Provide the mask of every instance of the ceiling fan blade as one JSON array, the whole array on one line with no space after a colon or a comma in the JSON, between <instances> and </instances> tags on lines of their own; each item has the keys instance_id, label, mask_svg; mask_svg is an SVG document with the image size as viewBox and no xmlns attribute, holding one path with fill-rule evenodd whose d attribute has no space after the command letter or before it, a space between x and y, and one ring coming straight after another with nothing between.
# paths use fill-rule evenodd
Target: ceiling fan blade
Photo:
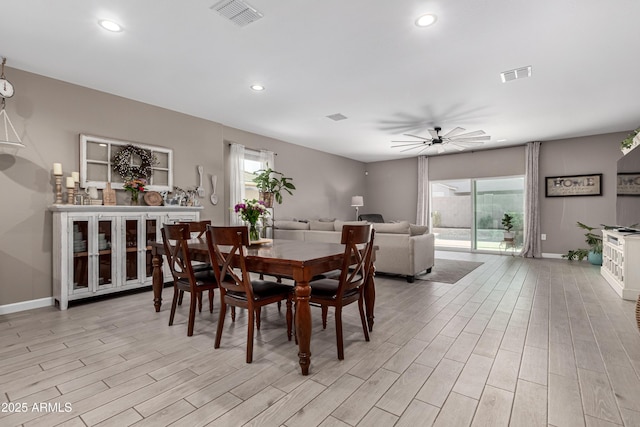
<instances>
[{"instance_id":1,"label":"ceiling fan blade","mask_svg":"<svg viewBox=\"0 0 640 427\"><path fill-rule=\"evenodd\" d=\"M417 143L409 143L392 145L391 148L407 147L412 146L419 146L425 144L421 142Z\"/></svg>"},{"instance_id":2,"label":"ceiling fan blade","mask_svg":"<svg viewBox=\"0 0 640 427\"><path fill-rule=\"evenodd\" d=\"M426 137L410 134L404 134L402 135L407 136L419 139L425 141L429 141L433 138L424 138Z\"/></svg>"},{"instance_id":3,"label":"ceiling fan blade","mask_svg":"<svg viewBox=\"0 0 640 427\"><path fill-rule=\"evenodd\" d=\"M416 153L417 155L421 154L421 153L431 147L429 146L431 145L428 145L426 146L422 149Z\"/></svg>"},{"instance_id":4,"label":"ceiling fan blade","mask_svg":"<svg viewBox=\"0 0 640 427\"><path fill-rule=\"evenodd\" d=\"M443 145L439 145L437 148L437 152L440 154L444 152L445 151L445 147Z\"/></svg>"},{"instance_id":5,"label":"ceiling fan blade","mask_svg":"<svg viewBox=\"0 0 640 427\"><path fill-rule=\"evenodd\" d=\"M439 139L439 137L438 132L434 129L428 129L428 131L434 140L435 139Z\"/></svg>"},{"instance_id":6,"label":"ceiling fan blade","mask_svg":"<svg viewBox=\"0 0 640 427\"><path fill-rule=\"evenodd\" d=\"M417 149L418 147L419 149L421 144L422 145L421 143L420 145L418 145L411 147L400 150L400 152L405 152Z\"/></svg>"},{"instance_id":7,"label":"ceiling fan blade","mask_svg":"<svg viewBox=\"0 0 640 427\"><path fill-rule=\"evenodd\" d=\"M457 137L453 138L449 141L458 142L477 141L485 141L490 140L491 137L488 135L484 135L486 136L479 136L464 138L466 137L461 138Z\"/></svg>"},{"instance_id":8,"label":"ceiling fan blade","mask_svg":"<svg viewBox=\"0 0 640 427\"><path fill-rule=\"evenodd\" d=\"M446 138L450 138L460 134L465 131L465 129L460 127L456 127L441 137Z\"/></svg>"},{"instance_id":9,"label":"ceiling fan blade","mask_svg":"<svg viewBox=\"0 0 640 427\"><path fill-rule=\"evenodd\" d=\"M456 134L455 137L451 137L451 139L463 138L468 137L483 135L486 133L482 130L478 130L476 131L460 134Z\"/></svg>"},{"instance_id":10,"label":"ceiling fan blade","mask_svg":"<svg viewBox=\"0 0 640 427\"><path fill-rule=\"evenodd\" d=\"M458 151L462 151L466 148L455 143L451 142L448 144L452 146L451 147Z\"/></svg>"}]
</instances>

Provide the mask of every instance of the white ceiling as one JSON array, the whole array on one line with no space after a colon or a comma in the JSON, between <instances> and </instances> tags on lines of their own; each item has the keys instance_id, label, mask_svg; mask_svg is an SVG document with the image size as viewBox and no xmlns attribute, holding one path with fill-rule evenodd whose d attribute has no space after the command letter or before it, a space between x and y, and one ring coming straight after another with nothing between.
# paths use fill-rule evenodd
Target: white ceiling
<instances>
[{"instance_id":1,"label":"white ceiling","mask_svg":"<svg viewBox=\"0 0 640 427\"><path fill-rule=\"evenodd\" d=\"M428 135L426 129L441 125L444 133L457 126L472 130L483 129L492 139L482 147L522 144L532 140L548 140L634 129L640 124L640 0L478 0L436 1L392 0L249 0L265 17L241 28L209 9L218 0L1 0L3 22L0 26L0 55L8 57L8 66L148 103L311 148L367 162L414 156L391 148L391 140L406 139L402 133ZM528 65L533 69L531 78L501 83L499 72ZM108 33L97 25L98 19L110 18L124 25L123 33ZM413 21L423 13L435 13L439 19L433 27L418 28ZM349 119L335 122L324 116L342 112ZM267 90L254 93L248 86L259 81Z\"/></svg>"}]
</instances>

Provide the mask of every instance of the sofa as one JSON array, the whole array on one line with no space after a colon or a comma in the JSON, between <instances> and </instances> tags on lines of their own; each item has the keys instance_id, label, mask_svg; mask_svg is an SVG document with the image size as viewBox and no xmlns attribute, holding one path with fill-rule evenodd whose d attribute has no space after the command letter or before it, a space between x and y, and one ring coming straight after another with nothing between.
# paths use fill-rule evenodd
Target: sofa
<instances>
[{"instance_id":1,"label":"sofa","mask_svg":"<svg viewBox=\"0 0 640 427\"><path fill-rule=\"evenodd\" d=\"M376 232L375 236L376 256L375 266L377 272L401 275L405 276L409 284L414 281L417 274L430 272L434 264L434 235L427 232L427 227L414 225L405 220L394 223L371 223ZM274 224L273 237L277 239L299 240L317 242L340 243L342 226L348 224L362 224L367 222L359 221L319 220L311 221L292 221L276 220Z\"/></svg>"}]
</instances>

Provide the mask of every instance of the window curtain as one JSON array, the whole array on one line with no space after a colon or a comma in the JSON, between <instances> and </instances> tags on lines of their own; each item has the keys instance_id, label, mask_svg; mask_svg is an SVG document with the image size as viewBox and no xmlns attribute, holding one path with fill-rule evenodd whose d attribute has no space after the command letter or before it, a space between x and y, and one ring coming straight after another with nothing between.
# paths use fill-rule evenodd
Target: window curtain
<instances>
[{"instance_id":1,"label":"window curtain","mask_svg":"<svg viewBox=\"0 0 640 427\"><path fill-rule=\"evenodd\" d=\"M416 225L429 225L429 190L428 167L428 156L420 156L418 159L418 184L417 207Z\"/></svg>"},{"instance_id":2,"label":"window curtain","mask_svg":"<svg viewBox=\"0 0 640 427\"><path fill-rule=\"evenodd\" d=\"M260 153L259 158L263 169L270 167L275 170L274 161L275 163L275 156L273 152L265 150L260 150Z\"/></svg>"},{"instance_id":3,"label":"window curtain","mask_svg":"<svg viewBox=\"0 0 640 427\"><path fill-rule=\"evenodd\" d=\"M526 146L525 157L526 155L525 172L525 222L524 226L525 232L525 240L520 255L526 257L532 257L537 258L541 257L540 223L539 200L539 160L540 142L529 142Z\"/></svg>"},{"instance_id":4,"label":"window curtain","mask_svg":"<svg viewBox=\"0 0 640 427\"><path fill-rule=\"evenodd\" d=\"M229 168L230 172L230 207L231 211L230 218L230 225L242 225L243 223L238 214L235 213L234 208L236 204L241 203L245 196L244 173L244 167L245 147L240 144L232 143L231 145L229 158L230 166Z\"/></svg>"}]
</instances>

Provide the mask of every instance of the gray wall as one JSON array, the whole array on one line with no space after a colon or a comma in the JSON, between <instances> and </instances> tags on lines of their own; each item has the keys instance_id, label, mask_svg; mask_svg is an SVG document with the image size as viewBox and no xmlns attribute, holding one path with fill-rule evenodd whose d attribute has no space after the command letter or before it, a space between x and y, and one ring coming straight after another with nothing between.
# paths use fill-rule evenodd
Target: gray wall
<instances>
[{"instance_id":1,"label":"gray wall","mask_svg":"<svg viewBox=\"0 0 640 427\"><path fill-rule=\"evenodd\" d=\"M196 165L204 165L207 198L210 193L210 174L217 174L219 191L226 189L227 141L241 142L250 147L271 149L278 152L277 167L293 177L298 190L292 197L285 196L285 202L276 208L276 217L329 217L350 218L353 212L350 203L351 195L364 193L364 163L327 154L226 127L220 124L14 69L7 71L16 89L16 96L7 101L7 112L27 148L18 151L0 152L0 198L2 202L0 228L0 306L52 296L52 221L48 206L54 202L52 167L53 162L62 162L65 175L79 170L79 134L83 133L161 146L174 149L174 184L183 188L196 186L198 177ZM215 224L224 224L230 208L225 200L214 207L204 198L202 217L212 219ZM119 204L125 202L124 192L118 191Z\"/></svg>"}]
</instances>

